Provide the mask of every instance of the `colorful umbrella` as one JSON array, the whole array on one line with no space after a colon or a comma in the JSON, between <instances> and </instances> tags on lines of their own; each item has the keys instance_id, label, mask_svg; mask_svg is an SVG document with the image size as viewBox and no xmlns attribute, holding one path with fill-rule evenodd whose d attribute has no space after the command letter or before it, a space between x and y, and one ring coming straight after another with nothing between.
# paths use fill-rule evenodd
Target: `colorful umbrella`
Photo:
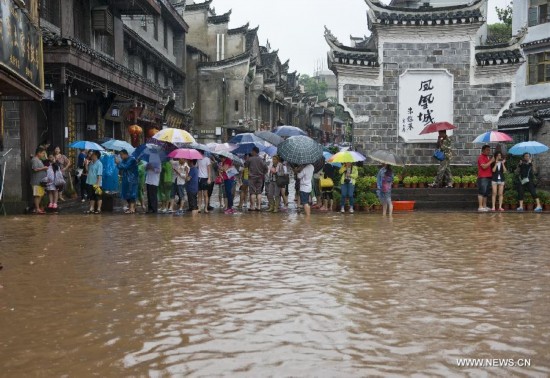
<instances>
[{"instance_id":1,"label":"colorful umbrella","mask_svg":"<svg viewBox=\"0 0 550 378\"><path fill-rule=\"evenodd\" d=\"M541 143L534 141L529 141L525 142L522 142L515 145L507 151L508 153L514 155L522 155L528 153L532 155L545 152L549 150L547 146Z\"/></svg>"},{"instance_id":2,"label":"colorful umbrella","mask_svg":"<svg viewBox=\"0 0 550 378\"><path fill-rule=\"evenodd\" d=\"M110 150L117 151L125 150L129 153L131 154L135 149L131 144L125 141L121 140L112 139L102 143L103 147Z\"/></svg>"},{"instance_id":3,"label":"colorful umbrella","mask_svg":"<svg viewBox=\"0 0 550 378\"><path fill-rule=\"evenodd\" d=\"M279 126L272 132L279 136L284 137L298 136L300 135L307 136L307 133L301 129L297 127L284 125L285 126Z\"/></svg>"},{"instance_id":4,"label":"colorful umbrella","mask_svg":"<svg viewBox=\"0 0 550 378\"><path fill-rule=\"evenodd\" d=\"M333 154L327 151L323 151L323 156L328 164L330 164L336 167L340 167L343 165L340 163L329 163L328 161L333 155Z\"/></svg>"},{"instance_id":5,"label":"colorful umbrella","mask_svg":"<svg viewBox=\"0 0 550 378\"><path fill-rule=\"evenodd\" d=\"M420 135L425 134L437 132L444 130L451 130L456 128L457 127L448 122L437 122L427 125L420 133Z\"/></svg>"},{"instance_id":6,"label":"colorful umbrella","mask_svg":"<svg viewBox=\"0 0 550 378\"><path fill-rule=\"evenodd\" d=\"M252 143L256 142L265 145L265 141L252 133L244 133L236 135L229 140L229 143L234 144Z\"/></svg>"},{"instance_id":7,"label":"colorful umbrella","mask_svg":"<svg viewBox=\"0 0 550 378\"><path fill-rule=\"evenodd\" d=\"M494 131L489 131L484 133L480 135L474 139L473 143L480 143L501 142L510 142L514 139L507 134L502 132L495 131L493 130Z\"/></svg>"},{"instance_id":8,"label":"colorful umbrella","mask_svg":"<svg viewBox=\"0 0 550 378\"><path fill-rule=\"evenodd\" d=\"M383 150L378 150L369 155L370 158L374 160L382 163L387 164L398 166L402 166L404 165L402 160L400 157L389 151Z\"/></svg>"},{"instance_id":9,"label":"colorful umbrella","mask_svg":"<svg viewBox=\"0 0 550 378\"><path fill-rule=\"evenodd\" d=\"M71 148L83 149L92 150L103 151L104 149L102 146L96 143L88 141L75 141L68 146Z\"/></svg>"},{"instance_id":10,"label":"colorful umbrella","mask_svg":"<svg viewBox=\"0 0 550 378\"><path fill-rule=\"evenodd\" d=\"M353 163L362 161L366 160L366 157L359 153L355 151L342 151L333 155L328 161L328 162L345 163Z\"/></svg>"},{"instance_id":11,"label":"colorful umbrella","mask_svg":"<svg viewBox=\"0 0 550 378\"><path fill-rule=\"evenodd\" d=\"M280 136L270 131L258 131L253 134L264 140L275 146L277 146L285 140Z\"/></svg>"},{"instance_id":12,"label":"colorful umbrella","mask_svg":"<svg viewBox=\"0 0 550 378\"><path fill-rule=\"evenodd\" d=\"M153 138L161 141L168 142L173 144L180 143L178 144L185 143L192 143L196 142L192 135L188 132L184 130L180 129L170 128L165 128L154 135Z\"/></svg>"},{"instance_id":13,"label":"colorful umbrella","mask_svg":"<svg viewBox=\"0 0 550 378\"><path fill-rule=\"evenodd\" d=\"M321 145L312 139L306 136L294 136L290 137L278 146L278 153L282 159L292 164L304 165L305 164L313 164L323 157L323 149Z\"/></svg>"},{"instance_id":14,"label":"colorful umbrella","mask_svg":"<svg viewBox=\"0 0 550 378\"><path fill-rule=\"evenodd\" d=\"M177 149L168 154L167 156L171 158L177 159L198 160L203 159L204 157L200 152L195 149Z\"/></svg>"}]
</instances>

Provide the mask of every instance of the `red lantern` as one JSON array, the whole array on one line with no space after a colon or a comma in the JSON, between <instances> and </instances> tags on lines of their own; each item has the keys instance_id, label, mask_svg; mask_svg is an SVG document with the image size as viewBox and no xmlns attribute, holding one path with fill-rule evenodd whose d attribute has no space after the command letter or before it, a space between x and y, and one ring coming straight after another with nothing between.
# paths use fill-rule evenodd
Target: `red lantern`
<instances>
[{"instance_id":1,"label":"red lantern","mask_svg":"<svg viewBox=\"0 0 550 378\"><path fill-rule=\"evenodd\" d=\"M152 138L155 134L159 132L160 131L156 128L152 128L148 130L147 133L148 138Z\"/></svg>"},{"instance_id":2,"label":"red lantern","mask_svg":"<svg viewBox=\"0 0 550 378\"><path fill-rule=\"evenodd\" d=\"M128 127L128 132L130 133L131 139L131 143L133 147L137 147L139 144L139 137L143 131L141 127L135 124Z\"/></svg>"}]
</instances>

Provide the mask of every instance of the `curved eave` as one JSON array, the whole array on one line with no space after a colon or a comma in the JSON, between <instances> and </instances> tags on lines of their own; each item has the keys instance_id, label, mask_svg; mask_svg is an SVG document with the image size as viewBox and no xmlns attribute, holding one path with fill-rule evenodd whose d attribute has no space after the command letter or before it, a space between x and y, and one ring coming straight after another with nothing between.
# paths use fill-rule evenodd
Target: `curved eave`
<instances>
[{"instance_id":1,"label":"curved eave","mask_svg":"<svg viewBox=\"0 0 550 378\"><path fill-rule=\"evenodd\" d=\"M207 22L211 24L218 24L229 23L230 19L230 16L232 12L232 10L229 10L227 13L220 15L209 16Z\"/></svg>"},{"instance_id":2,"label":"curved eave","mask_svg":"<svg viewBox=\"0 0 550 378\"><path fill-rule=\"evenodd\" d=\"M418 8L411 8L397 7L386 5L381 3L377 0L364 0L368 7L373 11L386 12L409 14L429 14L445 12L460 11L466 11L480 9L481 7L487 0L476 0L469 4L449 6L445 7L435 7L427 9L422 7Z\"/></svg>"},{"instance_id":3,"label":"curved eave","mask_svg":"<svg viewBox=\"0 0 550 378\"><path fill-rule=\"evenodd\" d=\"M369 55L377 54L377 51L373 50L357 48L346 46L342 44L326 29L324 36L326 41L329 46L333 51L345 54L362 54L366 56L371 56Z\"/></svg>"},{"instance_id":4,"label":"curved eave","mask_svg":"<svg viewBox=\"0 0 550 378\"><path fill-rule=\"evenodd\" d=\"M249 31L249 23L246 23L246 24L242 26L237 28L230 29L229 28L227 33L230 35L243 34Z\"/></svg>"},{"instance_id":5,"label":"curved eave","mask_svg":"<svg viewBox=\"0 0 550 378\"><path fill-rule=\"evenodd\" d=\"M210 8L210 4L211 4L213 0L207 0L206 2L200 3L189 4L185 6L185 11L190 12L188 11L207 10Z\"/></svg>"},{"instance_id":6,"label":"curved eave","mask_svg":"<svg viewBox=\"0 0 550 378\"><path fill-rule=\"evenodd\" d=\"M197 68L201 69L208 68L224 68L250 62L250 54L247 52L239 55L228 59L212 62L201 62L197 64Z\"/></svg>"}]
</instances>

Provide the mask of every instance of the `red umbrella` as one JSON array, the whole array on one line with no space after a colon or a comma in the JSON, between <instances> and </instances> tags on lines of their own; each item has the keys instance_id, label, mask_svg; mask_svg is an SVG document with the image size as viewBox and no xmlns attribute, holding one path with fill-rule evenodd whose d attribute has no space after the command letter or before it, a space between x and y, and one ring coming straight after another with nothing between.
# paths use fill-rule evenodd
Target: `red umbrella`
<instances>
[{"instance_id":1,"label":"red umbrella","mask_svg":"<svg viewBox=\"0 0 550 378\"><path fill-rule=\"evenodd\" d=\"M448 122L437 122L427 125L420 133L420 135L425 134L437 132L444 130L451 130L456 128L457 127L453 125Z\"/></svg>"}]
</instances>

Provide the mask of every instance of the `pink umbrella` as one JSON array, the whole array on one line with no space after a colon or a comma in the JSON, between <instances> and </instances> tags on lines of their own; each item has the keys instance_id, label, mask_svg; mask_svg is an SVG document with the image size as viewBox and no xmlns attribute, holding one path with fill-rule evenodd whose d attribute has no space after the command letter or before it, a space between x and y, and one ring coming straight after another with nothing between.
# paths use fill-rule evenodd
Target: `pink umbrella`
<instances>
[{"instance_id":1,"label":"pink umbrella","mask_svg":"<svg viewBox=\"0 0 550 378\"><path fill-rule=\"evenodd\" d=\"M177 149L168 154L168 157L173 158L179 159L196 160L203 159L204 157L200 152L194 149Z\"/></svg>"}]
</instances>

